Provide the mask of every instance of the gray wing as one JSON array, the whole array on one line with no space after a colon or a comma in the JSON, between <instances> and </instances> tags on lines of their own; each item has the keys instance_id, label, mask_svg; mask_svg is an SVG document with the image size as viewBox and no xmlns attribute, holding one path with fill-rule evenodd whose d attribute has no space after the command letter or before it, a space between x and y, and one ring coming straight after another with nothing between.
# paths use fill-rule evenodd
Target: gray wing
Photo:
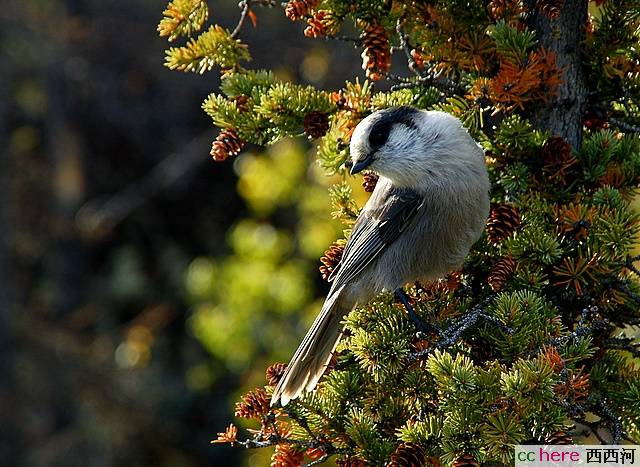
<instances>
[{"instance_id":1,"label":"gray wing","mask_svg":"<svg viewBox=\"0 0 640 467\"><path fill-rule=\"evenodd\" d=\"M351 281L375 258L390 244L395 241L410 224L424 204L423 196L412 190L389 187L378 197L380 201L378 205L364 209L356 221L351 235L346 245L340 262L329 279L334 282L332 286L332 291Z\"/></svg>"}]
</instances>

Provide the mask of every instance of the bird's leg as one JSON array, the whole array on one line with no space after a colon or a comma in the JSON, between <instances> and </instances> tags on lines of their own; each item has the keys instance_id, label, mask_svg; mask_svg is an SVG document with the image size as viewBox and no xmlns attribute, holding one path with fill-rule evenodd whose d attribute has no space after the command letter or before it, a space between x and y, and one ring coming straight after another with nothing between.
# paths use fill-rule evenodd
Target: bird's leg
<instances>
[{"instance_id":1,"label":"bird's leg","mask_svg":"<svg viewBox=\"0 0 640 467\"><path fill-rule=\"evenodd\" d=\"M401 287L396 289L394 293L395 297L399 299L405 308L407 312L409 317L412 321L419 332L426 334L430 332L440 333L440 330L435 326L431 324L426 323L419 318L416 314L413 308L409 302L408 297Z\"/></svg>"}]
</instances>

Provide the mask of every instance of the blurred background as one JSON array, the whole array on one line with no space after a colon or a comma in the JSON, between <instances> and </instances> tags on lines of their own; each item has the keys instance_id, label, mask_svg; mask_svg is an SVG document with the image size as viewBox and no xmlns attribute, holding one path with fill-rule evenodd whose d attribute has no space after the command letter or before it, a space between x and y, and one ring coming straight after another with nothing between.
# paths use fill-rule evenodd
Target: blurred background
<instances>
[{"instance_id":1,"label":"blurred background","mask_svg":"<svg viewBox=\"0 0 640 467\"><path fill-rule=\"evenodd\" d=\"M217 90L216 72L202 76L168 71L162 64L166 44L155 31L166 2L159 0L4 0L0 13L0 394L0 465L14 467L207 466L268 465L269 452L246 452L208 443L233 420L234 402L244 390L264 384L264 368L276 361L287 361L318 308L317 300L327 291L317 270L319 256L340 233L340 226L329 221L327 187L331 182L313 163L313 148L303 139L284 141L266 150L250 147L236 159L216 164L207 155L217 132L199 106L209 92ZM290 23L280 9L257 9L258 27L247 24L241 36L250 46L253 68L271 68L283 79L331 88L340 88L348 77L361 76L359 52L349 45L304 38L303 23ZM212 20L233 29L238 19L237 1L209 2Z\"/></svg>"}]
</instances>

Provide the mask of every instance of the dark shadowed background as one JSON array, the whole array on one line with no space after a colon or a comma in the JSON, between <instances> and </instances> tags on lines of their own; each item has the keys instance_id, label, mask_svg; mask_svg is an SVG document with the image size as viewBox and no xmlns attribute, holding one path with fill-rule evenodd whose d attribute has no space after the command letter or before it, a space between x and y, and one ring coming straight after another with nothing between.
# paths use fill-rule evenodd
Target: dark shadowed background
<instances>
[{"instance_id":1,"label":"dark shadowed background","mask_svg":"<svg viewBox=\"0 0 640 467\"><path fill-rule=\"evenodd\" d=\"M157 36L156 26L165 5L164 1L6 0L0 10L0 358L0 466L54 466L166 466L261 465L265 459L208 443L232 420L234 399L246 388L264 383L260 372L276 358L287 359L306 327L297 320L302 309L308 322L315 298L324 290L316 272L318 255L336 235L334 226L321 232L300 224L303 215L328 210L323 183L312 193L298 191L299 181L316 180L308 162L309 145L303 142L273 150L264 157L282 164L277 175L260 165L259 147L234 162L213 163L207 155L217 132L199 105L218 84L217 71L203 76L170 71L162 66L165 41ZM258 29L246 25L242 35L253 55L252 68L272 68L284 79L337 88L348 78L361 75L359 53L350 46L303 38L303 25L288 22L280 8L258 10ZM210 2L212 20L233 29L238 17L236 1ZM279 180L293 164L280 156L289 153L299 168L287 176L289 191L264 180ZM262 330L261 319L268 324L270 312L290 327ZM256 260L249 238L272 247ZM304 279L300 291L277 272ZM231 300L248 288L249 305ZM249 286L226 288L243 277ZM229 320L243 312L243 327ZM300 229L308 233L301 242Z\"/></svg>"}]
</instances>

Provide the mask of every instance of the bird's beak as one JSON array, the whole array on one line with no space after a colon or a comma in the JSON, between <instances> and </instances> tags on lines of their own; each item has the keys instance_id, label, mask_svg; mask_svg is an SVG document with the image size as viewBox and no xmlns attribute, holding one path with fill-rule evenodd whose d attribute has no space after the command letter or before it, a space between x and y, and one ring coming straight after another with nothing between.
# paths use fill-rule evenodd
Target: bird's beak
<instances>
[{"instance_id":1,"label":"bird's beak","mask_svg":"<svg viewBox=\"0 0 640 467\"><path fill-rule=\"evenodd\" d=\"M358 161L351 167L350 174L353 175L358 173L367 168L373 161L373 153L369 153L365 158Z\"/></svg>"}]
</instances>

